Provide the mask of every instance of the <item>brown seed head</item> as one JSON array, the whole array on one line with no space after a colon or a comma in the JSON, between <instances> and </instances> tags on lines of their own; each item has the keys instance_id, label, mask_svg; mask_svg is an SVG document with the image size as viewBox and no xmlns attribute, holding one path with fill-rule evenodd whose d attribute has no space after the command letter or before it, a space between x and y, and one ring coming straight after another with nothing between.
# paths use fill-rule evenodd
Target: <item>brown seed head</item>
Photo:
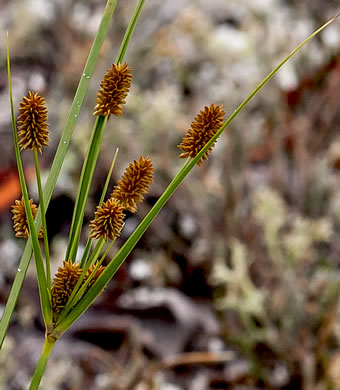
<instances>
[{"instance_id":1,"label":"brown seed head","mask_svg":"<svg viewBox=\"0 0 340 390\"><path fill-rule=\"evenodd\" d=\"M100 85L101 87L97 94L96 104L94 108L94 115L110 116L110 114L118 116L122 116L122 105L125 104L125 99L127 96L130 88L132 77L131 70L126 63L122 64L118 63L119 65L113 64L111 69L109 69Z\"/></svg>"},{"instance_id":2,"label":"brown seed head","mask_svg":"<svg viewBox=\"0 0 340 390\"><path fill-rule=\"evenodd\" d=\"M121 179L115 187L111 195L114 198L120 201L124 208L134 213L137 211L137 203L138 203L144 200L143 194L147 193L152 182L154 169L150 158L141 156L139 161L134 160L125 171Z\"/></svg>"},{"instance_id":3,"label":"brown seed head","mask_svg":"<svg viewBox=\"0 0 340 390\"><path fill-rule=\"evenodd\" d=\"M184 152L179 155L179 158L185 158L189 157L194 158L217 132L222 125L225 113L221 105L216 105L212 103L209 108L207 105L195 118L191 125L191 127L183 138L181 143L177 146ZM214 143L202 157L198 162L198 165L201 165L203 161L208 159L208 155L211 151L215 143Z\"/></svg>"},{"instance_id":4,"label":"brown seed head","mask_svg":"<svg viewBox=\"0 0 340 390\"><path fill-rule=\"evenodd\" d=\"M13 218L13 226L15 233L16 237L23 238L28 238L29 234L29 228L26 213L24 199L22 196L21 200L16 200L14 205L11 206L13 215L12 220ZM33 219L35 219L37 212L37 206L34 204L32 199L29 201ZM43 230L41 229L38 236L39 238L43 238Z\"/></svg>"},{"instance_id":5,"label":"brown seed head","mask_svg":"<svg viewBox=\"0 0 340 390\"><path fill-rule=\"evenodd\" d=\"M79 263L74 263L70 260L63 262L63 266L59 267L52 284L51 291L52 308L55 315L59 314L65 306L76 284L79 279L82 272Z\"/></svg>"},{"instance_id":6,"label":"brown seed head","mask_svg":"<svg viewBox=\"0 0 340 390\"><path fill-rule=\"evenodd\" d=\"M27 97L25 96L20 104L18 122L18 128L19 144L20 150L28 149L37 150L41 153L42 151L42 147L48 145L49 138L48 136L47 111L44 98L35 93L30 91Z\"/></svg>"},{"instance_id":7,"label":"brown seed head","mask_svg":"<svg viewBox=\"0 0 340 390\"><path fill-rule=\"evenodd\" d=\"M94 275L90 281L87 287L85 292L92 287L105 268L104 266L99 266ZM86 281L91 275L93 273L96 266L96 264L92 264L89 268L85 276L84 281Z\"/></svg>"},{"instance_id":8,"label":"brown seed head","mask_svg":"<svg viewBox=\"0 0 340 390\"><path fill-rule=\"evenodd\" d=\"M124 208L119 201L113 198L110 198L100 206L97 206L97 209L95 213L95 219L91 221L89 226L92 228L91 237L97 239L101 238L113 240L119 236L124 224L124 219L125 215L123 212Z\"/></svg>"}]
</instances>

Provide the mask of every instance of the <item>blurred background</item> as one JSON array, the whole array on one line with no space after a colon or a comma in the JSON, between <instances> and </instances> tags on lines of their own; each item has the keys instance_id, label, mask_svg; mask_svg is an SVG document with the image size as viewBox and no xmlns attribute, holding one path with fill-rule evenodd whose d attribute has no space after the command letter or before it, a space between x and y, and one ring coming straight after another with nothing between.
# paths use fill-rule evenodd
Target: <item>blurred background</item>
<instances>
[{"instance_id":1,"label":"blurred background","mask_svg":"<svg viewBox=\"0 0 340 390\"><path fill-rule=\"evenodd\" d=\"M209 389L340 390L340 325L339 321L340 261L340 23L336 21L298 53L248 105L221 137L207 162L193 170L157 218L114 278L92 307L57 343L40 389L91 390L204 390ZM133 72L133 83L122 117L109 120L87 207L80 253L84 244L115 148L120 147L110 190L133 158L149 155L156 166L155 181L137 215L128 215L122 235L110 253L111 258L154 203L182 165L177 146L199 110L212 102L222 104L228 117L266 75L293 49L314 30L340 10L338 0L147 0L125 58ZM14 100L16 106L28 90L36 90L47 99L51 141L41 157L44 179L48 173L85 62L105 5L105 0L1 0L0 9L0 308L2 312L16 273L25 242L14 237L9 206L21 196L12 144L8 90L5 63L5 34L9 30ZM94 121L92 113L99 82L116 57L121 40L137 1L119 1L111 28L102 50L47 216L53 274L63 261L80 172ZM34 266L30 266L0 358L0 388L14 390L26 389L42 347L44 330L40 311ZM37 200L32 154L24 152L23 157L30 184L30 196Z\"/></svg>"}]
</instances>

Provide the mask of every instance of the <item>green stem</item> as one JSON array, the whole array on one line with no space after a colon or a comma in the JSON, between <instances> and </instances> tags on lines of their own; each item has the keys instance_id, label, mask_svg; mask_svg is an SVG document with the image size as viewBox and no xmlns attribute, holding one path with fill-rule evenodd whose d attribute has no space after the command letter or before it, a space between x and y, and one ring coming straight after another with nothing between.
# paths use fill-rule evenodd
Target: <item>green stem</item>
<instances>
[{"instance_id":1,"label":"green stem","mask_svg":"<svg viewBox=\"0 0 340 390\"><path fill-rule=\"evenodd\" d=\"M70 310L72 309L73 303L74 298L78 291L85 276L85 275L89 268L91 264L95 262L99 256L105 244L105 241L102 237L97 243L87 262L85 264L81 274L68 300L65 306L58 317L57 323L61 322L67 315Z\"/></svg>"},{"instance_id":2,"label":"green stem","mask_svg":"<svg viewBox=\"0 0 340 390\"><path fill-rule=\"evenodd\" d=\"M43 375L50 355L56 340L47 336L45 340L41 354L30 384L29 390L36 390L38 389Z\"/></svg>"},{"instance_id":3,"label":"green stem","mask_svg":"<svg viewBox=\"0 0 340 390\"><path fill-rule=\"evenodd\" d=\"M95 268L92 273L86 281L79 289L78 292L77 289L77 285L74 290L75 291L77 291L76 293L72 300L70 296L71 303L69 305L69 309L71 309L80 299L84 293L84 292L96 273L96 272L103 262L107 256L108 253L115 241L111 241L109 245L107 247L104 253L99 261L97 261ZM90 265L95 262L90 263L86 264L86 268L83 271L83 272L88 270ZM58 320L58 324L60 323Z\"/></svg>"},{"instance_id":4,"label":"green stem","mask_svg":"<svg viewBox=\"0 0 340 390\"><path fill-rule=\"evenodd\" d=\"M108 31L117 2L117 0L108 0L97 32L85 66L76 92L72 104L69 115L56 152L44 190L45 207L47 208L57 181L72 136L87 89L105 37ZM12 315L29 265L32 254L32 240L30 236L27 242L24 252L20 261L19 268L22 270L16 274L0 323L0 349L2 345L7 332ZM36 220L37 229L40 228L41 220L41 211L39 208Z\"/></svg>"},{"instance_id":5,"label":"green stem","mask_svg":"<svg viewBox=\"0 0 340 390\"><path fill-rule=\"evenodd\" d=\"M84 214L85 207L92 178L94 169L97 161L104 130L108 119L108 117L98 116L96 122L95 127L90 142L87 154L83 166L74 210L65 258L70 259L74 262L76 257ZM123 60L129 43L145 0L139 0L124 36L116 61L116 63L121 63Z\"/></svg>"},{"instance_id":6,"label":"green stem","mask_svg":"<svg viewBox=\"0 0 340 390\"><path fill-rule=\"evenodd\" d=\"M36 223L33 218L32 211L30 206L28 192L19 148L19 144L16 123L14 111L10 62L9 47L9 40L7 34L7 61L8 83L9 90L12 125L13 140L17 166L21 190L24 198L25 208L30 235L32 243L37 273L40 300L42 312L46 328L50 328L52 324L52 310L50 302L49 287L47 284L45 271L43 261L41 250L38 238Z\"/></svg>"},{"instance_id":7,"label":"green stem","mask_svg":"<svg viewBox=\"0 0 340 390\"><path fill-rule=\"evenodd\" d=\"M139 0L139 1L136 7L133 15L131 19L130 20L129 24L123 39L116 61L117 64L122 62L124 57L130 40L134 31L134 30L145 0Z\"/></svg>"},{"instance_id":8,"label":"green stem","mask_svg":"<svg viewBox=\"0 0 340 390\"><path fill-rule=\"evenodd\" d=\"M50 262L49 249L47 229L46 218L46 212L44 199L41 181L41 177L39 164L38 153L36 149L34 149L34 158L36 174L37 183L39 195L39 205L41 209L43 232L44 246L46 265L46 277L48 286L51 286L51 279Z\"/></svg>"},{"instance_id":9,"label":"green stem","mask_svg":"<svg viewBox=\"0 0 340 390\"><path fill-rule=\"evenodd\" d=\"M118 153L119 149L117 147L109 170L107 176L106 181L104 185L100 200L98 205L100 208L102 204L106 194L109 183ZM92 245L92 239L90 236L87 241L83 255L80 264L80 268L84 268L85 263L86 264Z\"/></svg>"},{"instance_id":10,"label":"green stem","mask_svg":"<svg viewBox=\"0 0 340 390\"><path fill-rule=\"evenodd\" d=\"M96 166L105 129L108 117L98 116L95 123L85 160L83 164L75 207L74 210L66 254L65 259L71 259L74 263L76 257L84 215L87 200L94 172Z\"/></svg>"},{"instance_id":11,"label":"green stem","mask_svg":"<svg viewBox=\"0 0 340 390\"><path fill-rule=\"evenodd\" d=\"M84 313L100 292L110 280L127 257L143 234L166 203L184 179L207 151L228 126L243 109L247 104L257 93L276 73L290 58L310 40L336 19L336 17L334 17L309 36L300 44L266 76L250 94L230 116L219 130L198 154L195 158L187 160L181 169L153 207L124 244L89 291L73 309L64 321L56 326L53 332L57 337L63 333Z\"/></svg>"}]
</instances>

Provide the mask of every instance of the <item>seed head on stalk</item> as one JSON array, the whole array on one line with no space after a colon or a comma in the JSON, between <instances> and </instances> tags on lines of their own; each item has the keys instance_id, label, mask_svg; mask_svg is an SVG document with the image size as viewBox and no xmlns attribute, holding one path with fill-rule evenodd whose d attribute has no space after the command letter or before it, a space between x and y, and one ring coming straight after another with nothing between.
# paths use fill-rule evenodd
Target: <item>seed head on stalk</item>
<instances>
[{"instance_id":1,"label":"seed head on stalk","mask_svg":"<svg viewBox=\"0 0 340 390\"><path fill-rule=\"evenodd\" d=\"M195 118L191 125L191 127L178 146L182 151L178 158L185 158L189 157L194 158L217 132L222 125L225 113L221 105L216 105L211 102L210 106L205 106ZM211 151L214 144L213 144L198 162L199 167L203 162L203 160L208 160L208 155Z\"/></svg>"},{"instance_id":2,"label":"seed head on stalk","mask_svg":"<svg viewBox=\"0 0 340 390\"><path fill-rule=\"evenodd\" d=\"M120 201L124 208L133 213L137 212L137 203L138 203L144 200L143 194L147 193L152 182L154 169L150 158L141 156L138 161L136 160L128 166L120 180L115 187L111 195L114 198Z\"/></svg>"},{"instance_id":3,"label":"seed head on stalk","mask_svg":"<svg viewBox=\"0 0 340 390\"><path fill-rule=\"evenodd\" d=\"M21 200L16 200L14 205L11 206L13 215L12 220L13 218L13 228L15 232L16 237L21 238L28 238L29 234L29 229L25 206L24 200L23 196ZM36 205L34 204L32 199L30 199L29 202L33 218L35 219L38 209ZM41 227L38 237L41 238L43 237L43 230Z\"/></svg>"},{"instance_id":4,"label":"seed head on stalk","mask_svg":"<svg viewBox=\"0 0 340 390\"><path fill-rule=\"evenodd\" d=\"M19 108L18 127L19 146L21 150L30 149L42 152L42 147L48 145L49 137L47 118L47 110L44 98L34 92L29 91L27 96L24 96Z\"/></svg>"},{"instance_id":5,"label":"seed head on stalk","mask_svg":"<svg viewBox=\"0 0 340 390\"><path fill-rule=\"evenodd\" d=\"M103 238L105 240L113 240L119 237L121 231L124 225L124 219L125 215L123 212L124 208L119 201L112 197L102 204L102 206L97 206L97 209L95 213L95 219L91 221L90 226L92 228L91 237L96 239Z\"/></svg>"},{"instance_id":6,"label":"seed head on stalk","mask_svg":"<svg viewBox=\"0 0 340 390\"><path fill-rule=\"evenodd\" d=\"M97 97L93 115L98 116L100 115L105 116L109 116L112 114L117 116L121 116L123 110L122 105L124 104L130 88L132 77L131 70L126 63L122 64L118 63L117 65L113 64L111 69L109 69L100 85L100 88L97 94Z\"/></svg>"}]
</instances>

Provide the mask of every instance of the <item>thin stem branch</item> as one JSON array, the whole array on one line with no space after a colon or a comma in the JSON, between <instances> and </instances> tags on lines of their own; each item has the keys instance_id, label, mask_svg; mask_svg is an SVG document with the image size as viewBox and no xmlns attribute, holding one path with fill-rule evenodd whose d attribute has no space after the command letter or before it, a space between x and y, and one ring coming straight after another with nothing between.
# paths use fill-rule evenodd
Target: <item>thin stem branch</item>
<instances>
[{"instance_id":1,"label":"thin stem branch","mask_svg":"<svg viewBox=\"0 0 340 390\"><path fill-rule=\"evenodd\" d=\"M155 204L111 261L88 292L72 310L62 323L57 324L53 332L54 335L58 336L65 332L86 310L94 300L95 298L110 280L125 260L143 234L178 187L183 181L197 163L227 127L244 108L247 104L257 93L277 72L288 60L310 40L319 33L326 27L336 19L334 17L310 35L280 62L258 85L230 116L218 131L194 158L186 161L183 166Z\"/></svg>"},{"instance_id":2,"label":"thin stem branch","mask_svg":"<svg viewBox=\"0 0 340 390\"><path fill-rule=\"evenodd\" d=\"M41 354L30 384L29 390L36 390L38 389L43 375L50 355L56 340L47 336L45 340Z\"/></svg>"},{"instance_id":3,"label":"thin stem branch","mask_svg":"<svg viewBox=\"0 0 340 390\"><path fill-rule=\"evenodd\" d=\"M34 158L36 174L37 184L39 195L39 204L41 208L42 221L43 231L44 246L46 266L46 277L48 286L51 286L51 279L50 262L49 249L47 229L46 218L46 213L45 204L42 187L41 181L41 177L39 164L38 153L36 149L34 149Z\"/></svg>"}]
</instances>

